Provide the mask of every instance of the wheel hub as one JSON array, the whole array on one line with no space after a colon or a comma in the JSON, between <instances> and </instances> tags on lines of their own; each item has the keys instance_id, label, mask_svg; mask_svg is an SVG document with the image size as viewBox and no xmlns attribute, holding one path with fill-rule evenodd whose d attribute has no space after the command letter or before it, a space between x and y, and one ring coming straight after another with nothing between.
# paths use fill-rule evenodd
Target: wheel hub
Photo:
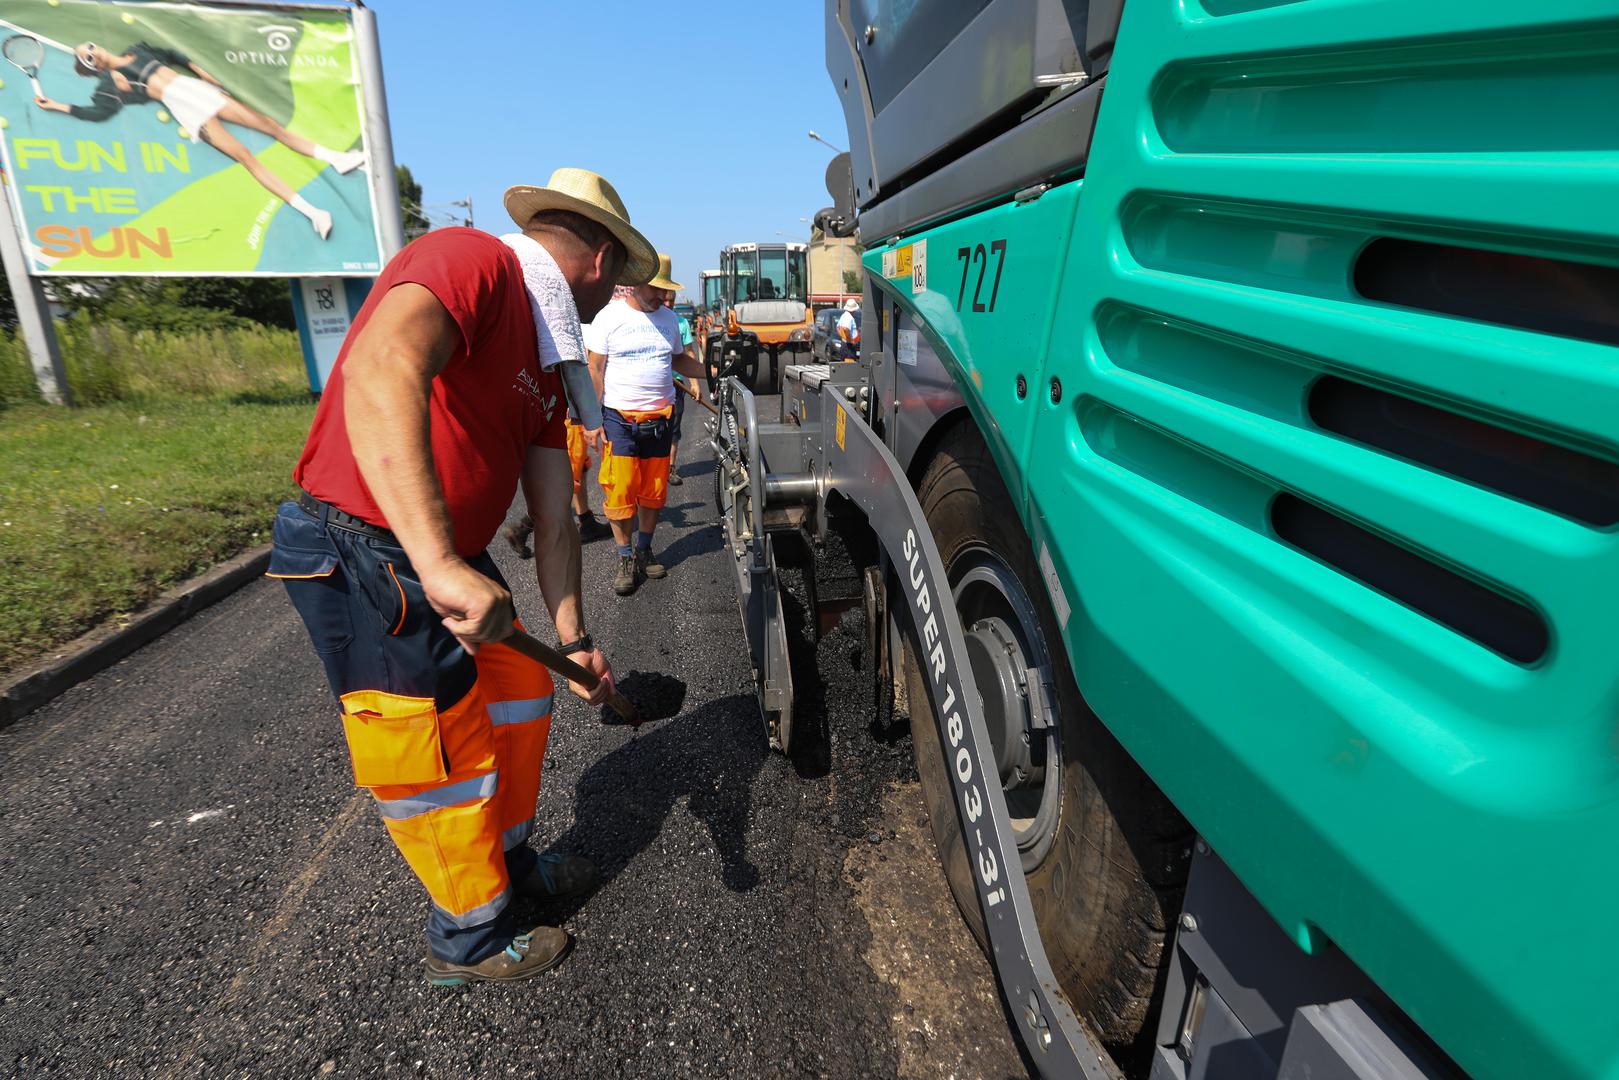
<instances>
[{"instance_id":1,"label":"wheel hub","mask_svg":"<svg viewBox=\"0 0 1619 1080\"><path fill-rule=\"evenodd\" d=\"M1009 789L1043 779L1043 765L1033 764L1031 749L1035 736L1032 703L1028 690L1028 664L1011 629L1002 618L991 616L979 620L968 628L965 642L997 757L997 763L1003 788Z\"/></svg>"},{"instance_id":2,"label":"wheel hub","mask_svg":"<svg viewBox=\"0 0 1619 1080\"><path fill-rule=\"evenodd\" d=\"M958 556L952 568L954 598L966 632L965 643L974 679L977 684L1007 806L1025 871L1040 865L1055 838L1061 802L1060 726L1056 707L1051 663L1034 606L1012 569L995 552L979 549Z\"/></svg>"}]
</instances>

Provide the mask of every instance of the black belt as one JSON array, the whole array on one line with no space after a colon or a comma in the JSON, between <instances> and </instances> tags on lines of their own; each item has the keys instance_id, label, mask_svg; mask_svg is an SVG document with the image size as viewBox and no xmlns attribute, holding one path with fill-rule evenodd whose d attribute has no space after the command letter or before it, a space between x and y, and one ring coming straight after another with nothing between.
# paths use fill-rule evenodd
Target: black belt
<instances>
[{"instance_id":1,"label":"black belt","mask_svg":"<svg viewBox=\"0 0 1619 1080\"><path fill-rule=\"evenodd\" d=\"M300 490L298 502L301 509L312 516L323 521L326 525L384 541L397 546L399 542L393 533L347 513L313 496L306 491Z\"/></svg>"}]
</instances>

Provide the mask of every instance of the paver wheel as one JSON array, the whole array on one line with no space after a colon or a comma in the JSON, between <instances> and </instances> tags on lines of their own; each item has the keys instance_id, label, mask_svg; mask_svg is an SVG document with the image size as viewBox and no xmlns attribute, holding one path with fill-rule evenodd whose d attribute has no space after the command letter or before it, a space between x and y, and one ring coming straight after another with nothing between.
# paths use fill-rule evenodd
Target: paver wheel
<instances>
[{"instance_id":1,"label":"paver wheel","mask_svg":"<svg viewBox=\"0 0 1619 1080\"><path fill-rule=\"evenodd\" d=\"M1193 836L1186 822L1087 707L1074 681L1031 547L1007 490L978 432L967 422L948 435L921 482L919 497L946 567L967 643L1032 900L1053 970L1074 1006L1119 1057L1133 1060L1150 1051L1171 926L1178 915ZM930 710L912 717L914 750L934 839L958 905L982 947L986 936L934 718ZM927 709L928 695L909 639L903 662L912 708Z\"/></svg>"}]
</instances>

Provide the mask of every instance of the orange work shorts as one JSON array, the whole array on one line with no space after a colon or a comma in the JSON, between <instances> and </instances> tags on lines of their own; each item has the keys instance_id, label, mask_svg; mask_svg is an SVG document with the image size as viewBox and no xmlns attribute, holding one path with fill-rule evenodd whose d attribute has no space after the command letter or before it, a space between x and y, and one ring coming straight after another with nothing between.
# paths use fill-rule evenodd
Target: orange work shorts
<instances>
[{"instance_id":1,"label":"orange work shorts","mask_svg":"<svg viewBox=\"0 0 1619 1080\"><path fill-rule=\"evenodd\" d=\"M574 492L577 494L581 489L584 477L591 464L583 427L569 418L566 422L566 446L572 471Z\"/></svg>"},{"instance_id":2,"label":"orange work shorts","mask_svg":"<svg viewBox=\"0 0 1619 1080\"><path fill-rule=\"evenodd\" d=\"M604 492L603 513L611 520L625 520L634 516L638 508L661 509L666 503L672 436L672 405L648 411L603 409L603 426L606 448L602 458L599 480Z\"/></svg>"}]
</instances>

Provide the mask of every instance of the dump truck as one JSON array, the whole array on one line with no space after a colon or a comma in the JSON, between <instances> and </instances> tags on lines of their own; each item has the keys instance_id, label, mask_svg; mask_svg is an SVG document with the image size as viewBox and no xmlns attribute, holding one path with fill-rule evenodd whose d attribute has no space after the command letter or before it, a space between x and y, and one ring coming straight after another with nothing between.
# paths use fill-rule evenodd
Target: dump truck
<instances>
[{"instance_id":1,"label":"dump truck","mask_svg":"<svg viewBox=\"0 0 1619 1080\"><path fill-rule=\"evenodd\" d=\"M793 642L850 602L864 615L873 685L907 713L932 834L956 903L993 965L1007 1014L1032 1067L1043 1075L1188 1080L1327 1077L1619 1078L1618 942L1591 919L1619 884L1619 723L1619 303L1618 11L1610 1L1310 0L826 0L826 57L853 148L846 203L864 251L864 330L858 363L787 366L778 402L729 379L719 386L716 487L768 738L787 753L811 734L793 721L807 677Z\"/></svg>"},{"instance_id":2,"label":"dump truck","mask_svg":"<svg viewBox=\"0 0 1619 1080\"><path fill-rule=\"evenodd\" d=\"M781 355L808 353L811 328L807 284L807 245L800 243L736 243L721 250L720 311L710 327L702 355L712 383L737 371L750 386L758 376L761 358L769 358L768 386L775 387L779 381Z\"/></svg>"}]
</instances>

